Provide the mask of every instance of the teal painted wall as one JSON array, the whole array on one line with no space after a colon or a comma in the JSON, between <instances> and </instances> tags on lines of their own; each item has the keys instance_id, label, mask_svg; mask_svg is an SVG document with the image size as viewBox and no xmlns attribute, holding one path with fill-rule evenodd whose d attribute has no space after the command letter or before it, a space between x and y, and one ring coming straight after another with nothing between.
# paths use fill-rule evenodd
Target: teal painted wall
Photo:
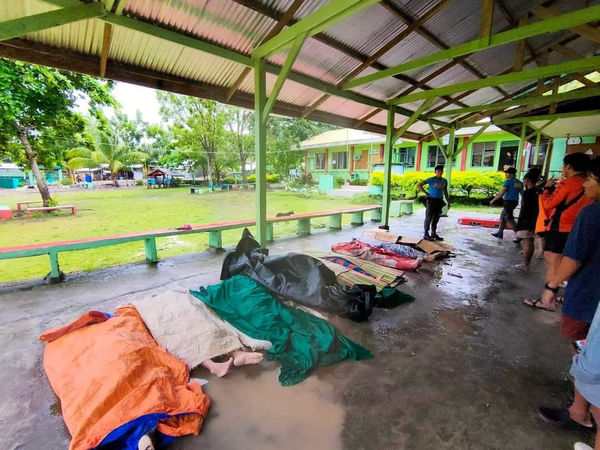
<instances>
[{"instance_id":1,"label":"teal painted wall","mask_svg":"<svg viewBox=\"0 0 600 450\"><path fill-rule=\"evenodd\" d=\"M550 176L556 176L560 174L562 169L562 161L566 153L566 138L557 138L553 140L553 145L552 156L550 164ZM591 144L595 143L596 137L594 136L587 136L582 138L582 144Z\"/></svg>"}]
</instances>

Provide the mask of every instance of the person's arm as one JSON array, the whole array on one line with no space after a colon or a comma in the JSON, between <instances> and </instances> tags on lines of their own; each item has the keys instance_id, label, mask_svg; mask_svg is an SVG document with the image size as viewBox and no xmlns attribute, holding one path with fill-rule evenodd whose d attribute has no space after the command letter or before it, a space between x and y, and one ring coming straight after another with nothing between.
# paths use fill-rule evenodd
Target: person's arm
<instances>
[{"instance_id":1,"label":"person's arm","mask_svg":"<svg viewBox=\"0 0 600 450\"><path fill-rule=\"evenodd\" d=\"M555 184L555 179L551 177L547 182L543 191L541 195L542 200L542 204L545 210L549 211L553 209L566 199L568 193L568 189L566 189L564 183L558 183L553 191L548 190Z\"/></svg>"},{"instance_id":2,"label":"person's arm","mask_svg":"<svg viewBox=\"0 0 600 450\"><path fill-rule=\"evenodd\" d=\"M490 205L492 205L498 200L503 197L504 194L506 193L508 189L505 187L503 187L495 197L490 201Z\"/></svg>"},{"instance_id":3,"label":"person's arm","mask_svg":"<svg viewBox=\"0 0 600 450\"><path fill-rule=\"evenodd\" d=\"M422 191L424 194L428 196L429 194L430 193L426 191L423 186L426 184L426 180L424 181L419 182L417 186L418 190Z\"/></svg>"}]
</instances>

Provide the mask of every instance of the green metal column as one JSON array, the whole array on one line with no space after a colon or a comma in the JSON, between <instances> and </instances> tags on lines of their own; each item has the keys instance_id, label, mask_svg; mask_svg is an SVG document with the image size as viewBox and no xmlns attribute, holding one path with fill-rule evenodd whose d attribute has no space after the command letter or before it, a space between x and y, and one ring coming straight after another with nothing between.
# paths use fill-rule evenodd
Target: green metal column
<instances>
[{"instance_id":1,"label":"green metal column","mask_svg":"<svg viewBox=\"0 0 600 450\"><path fill-rule=\"evenodd\" d=\"M515 162L516 174L516 178L520 178L521 166L521 162L523 154L526 141L526 135L527 123L523 123L522 126L519 144L519 147L517 153Z\"/></svg>"},{"instance_id":2,"label":"green metal column","mask_svg":"<svg viewBox=\"0 0 600 450\"><path fill-rule=\"evenodd\" d=\"M266 79L265 64L264 59L260 58L254 61L255 103L255 150L256 172L256 238L262 247L266 248L267 241L266 236L267 232L266 213L266 118L264 114L267 99L266 96Z\"/></svg>"},{"instance_id":3,"label":"green metal column","mask_svg":"<svg viewBox=\"0 0 600 450\"><path fill-rule=\"evenodd\" d=\"M537 134L536 139L536 143L534 157L534 165L538 165L539 154L541 138L541 131L538 131Z\"/></svg>"},{"instance_id":4,"label":"green metal column","mask_svg":"<svg viewBox=\"0 0 600 450\"><path fill-rule=\"evenodd\" d=\"M450 190L452 170L454 164L455 156L454 151L455 153L455 128L450 128L449 142L446 147L446 151L445 176L447 180L448 184L448 190Z\"/></svg>"},{"instance_id":5,"label":"green metal column","mask_svg":"<svg viewBox=\"0 0 600 450\"><path fill-rule=\"evenodd\" d=\"M395 107L391 106L388 110L386 134L385 146L384 147L384 177L383 188L382 211L382 224L380 228L389 230L389 214L391 182L391 163L394 129Z\"/></svg>"}]
</instances>

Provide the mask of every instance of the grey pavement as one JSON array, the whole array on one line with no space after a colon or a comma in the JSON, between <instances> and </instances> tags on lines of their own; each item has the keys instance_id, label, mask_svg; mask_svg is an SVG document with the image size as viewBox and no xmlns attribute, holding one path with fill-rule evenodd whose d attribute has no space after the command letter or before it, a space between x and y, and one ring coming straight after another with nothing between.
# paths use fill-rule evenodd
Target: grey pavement
<instances>
[{"instance_id":1,"label":"grey pavement","mask_svg":"<svg viewBox=\"0 0 600 450\"><path fill-rule=\"evenodd\" d=\"M199 368L192 375L210 380L204 391L212 398L211 410L200 435L180 438L171 449L505 449L570 449L576 440L591 442L593 436L550 428L536 417L535 408L542 404L561 406L567 403L570 386L567 376L570 363L569 346L558 335L559 314L523 307L522 298L539 295L543 283L541 260L531 273L515 272L512 266L521 260L509 232L502 243L491 237L489 229L457 225L458 212L452 209L449 217L441 219L440 231L455 248L456 258L426 265L416 273L409 273L403 289L417 297L415 302L390 310L376 309L369 322L359 324L333 317L330 321L349 337L370 349L375 356L372 360L342 363L319 369L305 381L289 388L277 385L278 363L265 362L258 366L237 368L220 380ZM192 288L218 282L223 254L209 251L164 259L155 265L131 264L88 273L68 274L66 283L51 285L38 281L0 285L1 333L6 345L0 353L0 426L0 449L67 449L69 436L58 409L57 402L42 368L43 344L36 339L46 329L68 323L90 309L110 312L119 304L164 289L177 287ZM377 227L369 222L361 227L346 227L340 231L317 230L309 237L279 239L270 246L271 254L327 248L333 243L359 236L362 231ZM390 221L392 233L420 236L424 211Z\"/></svg>"}]
</instances>

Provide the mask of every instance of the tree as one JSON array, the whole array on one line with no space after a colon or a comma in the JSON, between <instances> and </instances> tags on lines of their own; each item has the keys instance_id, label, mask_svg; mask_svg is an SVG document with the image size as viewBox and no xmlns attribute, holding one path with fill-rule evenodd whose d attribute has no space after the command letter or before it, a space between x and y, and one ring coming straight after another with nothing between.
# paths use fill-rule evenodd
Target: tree
<instances>
[{"instance_id":1,"label":"tree","mask_svg":"<svg viewBox=\"0 0 600 450\"><path fill-rule=\"evenodd\" d=\"M68 159L68 167L71 169L98 167L102 164L107 164L113 178L115 180L119 171L128 167L135 163L143 162L148 156L146 153L134 150L123 142L123 140L111 130L103 130L99 128L97 123L93 123L88 127L89 133L93 139L92 147L79 147L71 149L67 154Z\"/></svg>"},{"instance_id":2,"label":"tree","mask_svg":"<svg viewBox=\"0 0 600 450\"><path fill-rule=\"evenodd\" d=\"M188 149L185 152L197 162L196 166L204 165L206 169L206 178L212 183L214 174L219 178L227 145L225 127L228 113L225 106L214 101L168 93L158 92L157 97L161 105L160 112L164 120L173 122L173 132L177 143L176 147L180 150Z\"/></svg>"},{"instance_id":3,"label":"tree","mask_svg":"<svg viewBox=\"0 0 600 450\"><path fill-rule=\"evenodd\" d=\"M44 206L48 205L50 193L38 166L38 159L50 161L56 157L56 149L60 142L57 137L67 138L84 127L84 120L72 109L78 99L88 96L91 114L95 114L99 105L109 105L115 103L110 94L111 83L99 81L93 77L0 58L0 148L14 142L20 143L23 153L23 158L34 174Z\"/></svg>"},{"instance_id":4,"label":"tree","mask_svg":"<svg viewBox=\"0 0 600 450\"><path fill-rule=\"evenodd\" d=\"M252 156L254 149L254 138L253 134L254 122L254 115L251 111L233 107L230 107L230 113L227 119L227 126L230 133L231 145L238 152L242 177L242 182L246 184L246 174L245 169L248 159Z\"/></svg>"},{"instance_id":5,"label":"tree","mask_svg":"<svg viewBox=\"0 0 600 450\"><path fill-rule=\"evenodd\" d=\"M303 152L298 148L301 142L323 132L335 128L332 126L302 119L285 118L275 116L271 116L267 123L267 163L270 169L284 177L287 177L290 169L300 166L303 158Z\"/></svg>"}]
</instances>

